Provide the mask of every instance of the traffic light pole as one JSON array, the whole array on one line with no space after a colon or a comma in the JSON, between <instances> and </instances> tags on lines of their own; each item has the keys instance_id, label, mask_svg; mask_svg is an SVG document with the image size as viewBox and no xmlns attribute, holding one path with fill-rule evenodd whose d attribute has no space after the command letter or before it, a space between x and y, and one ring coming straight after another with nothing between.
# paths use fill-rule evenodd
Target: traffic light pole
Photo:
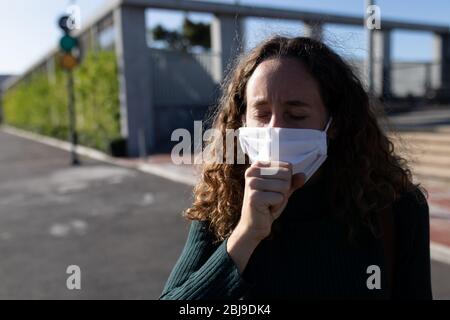
<instances>
[{"instance_id":1,"label":"traffic light pole","mask_svg":"<svg viewBox=\"0 0 450 320\"><path fill-rule=\"evenodd\" d=\"M68 114L69 118L69 141L71 141L71 161L72 165L81 165L77 154L77 149L78 137L76 129L76 115L75 104L74 81L73 70L79 62L75 54L79 49L78 40L71 36L71 27L67 24L71 16L65 15L58 19L58 24L64 33L63 37L60 40L60 47L63 53L60 59L61 66L67 73Z\"/></svg>"},{"instance_id":2,"label":"traffic light pole","mask_svg":"<svg viewBox=\"0 0 450 320\"><path fill-rule=\"evenodd\" d=\"M69 125L69 136L71 143L71 161L72 165L76 166L81 164L78 157L76 150L78 141L78 138L76 128L76 120L75 103L74 84L73 71L68 69L67 74L67 81L68 103Z\"/></svg>"}]
</instances>

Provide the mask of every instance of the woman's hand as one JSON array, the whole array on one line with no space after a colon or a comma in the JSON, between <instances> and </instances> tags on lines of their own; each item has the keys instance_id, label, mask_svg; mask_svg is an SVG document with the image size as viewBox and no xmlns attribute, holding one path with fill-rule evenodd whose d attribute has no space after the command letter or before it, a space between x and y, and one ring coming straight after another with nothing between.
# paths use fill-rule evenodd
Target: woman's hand
<instances>
[{"instance_id":1,"label":"woman's hand","mask_svg":"<svg viewBox=\"0 0 450 320\"><path fill-rule=\"evenodd\" d=\"M292 176L292 168L291 164L284 162L255 162L246 170L245 177L245 186L243 203L240 220L228 239L227 246L227 251L241 273L243 272L248 262L250 257L260 241L269 235L271 231L272 223L278 218L285 207L289 198L294 191L304 185L305 181L305 175L301 173Z\"/></svg>"},{"instance_id":2,"label":"woman's hand","mask_svg":"<svg viewBox=\"0 0 450 320\"><path fill-rule=\"evenodd\" d=\"M250 238L260 241L268 236L271 231L272 223L280 216L286 205L291 194L305 184L305 175L301 173L292 176L292 164L279 161L263 162L256 161L245 171L245 186L243 203L240 220L237 227Z\"/></svg>"}]
</instances>

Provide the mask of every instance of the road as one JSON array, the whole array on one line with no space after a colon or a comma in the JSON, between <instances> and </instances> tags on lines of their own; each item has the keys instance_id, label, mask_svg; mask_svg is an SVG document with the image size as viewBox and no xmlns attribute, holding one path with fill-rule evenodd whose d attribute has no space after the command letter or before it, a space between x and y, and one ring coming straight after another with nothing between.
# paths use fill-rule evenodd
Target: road
<instances>
[{"instance_id":1,"label":"road","mask_svg":"<svg viewBox=\"0 0 450 320\"><path fill-rule=\"evenodd\" d=\"M70 167L68 152L0 132L0 299L157 299L185 241L188 226L181 216L181 212L191 202L191 187L138 171L82 158L83 165L79 167ZM432 262L434 297L450 299L450 265ZM69 265L78 265L81 271L81 290L68 290L66 286L66 270Z\"/></svg>"},{"instance_id":2,"label":"road","mask_svg":"<svg viewBox=\"0 0 450 320\"><path fill-rule=\"evenodd\" d=\"M70 168L68 153L57 149L5 134L0 132L0 280L0 299L154 299L158 297L185 240L187 225L181 217L181 211L189 204L191 189L187 186L129 169L108 165L83 158L83 167ZM66 268L70 265L78 265L81 270L81 290L68 290L66 286Z\"/></svg>"}]
</instances>

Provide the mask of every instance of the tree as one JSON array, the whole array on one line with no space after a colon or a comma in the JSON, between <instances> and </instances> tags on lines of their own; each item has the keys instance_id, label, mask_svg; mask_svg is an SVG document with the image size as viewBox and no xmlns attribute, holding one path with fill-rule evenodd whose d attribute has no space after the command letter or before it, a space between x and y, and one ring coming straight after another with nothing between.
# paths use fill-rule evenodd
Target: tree
<instances>
[{"instance_id":1,"label":"tree","mask_svg":"<svg viewBox=\"0 0 450 320\"><path fill-rule=\"evenodd\" d=\"M199 46L205 49L210 49L211 45L210 36L210 24L200 22L196 23L190 20L186 17L183 22L182 31L180 32L176 30L167 30L163 26L157 25L152 31L154 40L164 41L170 49L186 51L190 48L195 46Z\"/></svg>"},{"instance_id":2,"label":"tree","mask_svg":"<svg viewBox=\"0 0 450 320\"><path fill-rule=\"evenodd\" d=\"M206 49L211 49L210 32L210 24L202 23L203 22L196 23L192 22L187 18L185 18L183 24L183 35L187 40L190 46L200 46Z\"/></svg>"}]
</instances>

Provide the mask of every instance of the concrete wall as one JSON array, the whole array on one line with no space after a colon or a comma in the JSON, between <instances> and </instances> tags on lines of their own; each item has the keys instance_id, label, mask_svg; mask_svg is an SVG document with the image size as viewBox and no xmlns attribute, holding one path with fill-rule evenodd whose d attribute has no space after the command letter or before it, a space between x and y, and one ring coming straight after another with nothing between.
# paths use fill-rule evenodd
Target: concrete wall
<instances>
[{"instance_id":1,"label":"concrete wall","mask_svg":"<svg viewBox=\"0 0 450 320\"><path fill-rule=\"evenodd\" d=\"M167 50L149 49L149 56L152 66L151 70L152 74L154 112L155 122L155 152L169 152L176 143L171 141L171 133L178 128L186 128L192 133L194 121L203 120L209 107L216 102L219 92L219 83L214 79L215 71L214 67L221 56L211 53L192 54Z\"/></svg>"},{"instance_id":2,"label":"concrete wall","mask_svg":"<svg viewBox=\"0 0 450 320\"><path fill-rule=\"evenodd\" d=\"M219 55L211 53L200 53L192 54L184 52L156 49L149 49L149 55L152 65L152 81L154 88L154 93L153 97L155 105L159 108L176 105L192 105L197 104L202 105L211 103L219 82L214 79L214 65L216 61L221 58Z\"/></svg>"}]
</instances>

